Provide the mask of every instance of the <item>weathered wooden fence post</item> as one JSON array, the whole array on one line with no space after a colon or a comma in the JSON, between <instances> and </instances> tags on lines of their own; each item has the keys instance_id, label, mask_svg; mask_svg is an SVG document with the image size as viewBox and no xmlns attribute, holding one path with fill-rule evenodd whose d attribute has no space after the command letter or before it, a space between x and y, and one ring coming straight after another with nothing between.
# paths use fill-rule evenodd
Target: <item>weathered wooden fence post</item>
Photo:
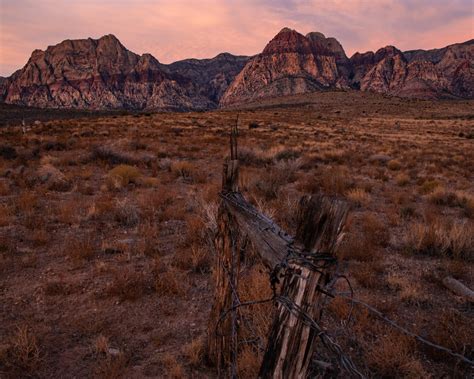
<instances>
[{"instance_id":1,"label":"weathered wooden fence post","mask_svg":"<svg viewBox=\"0 0 474 379\"><path fill-rule=\"evenodd\" d=\"M310 365L316 346L316 339L318 332L307 320L311 319L318 322L322 308L323 293L319 290L326 285L329 278L327 270L335 260L334 251L342 236L342 232L348 209L345 203L323 197L304 197L300 203L298 218L299 222L295 239L297 243L302 244L302 251L307 253L288 260L288 264L285 270L278 307L277 315L273 322L259 376L263 378L307 378L309 373Z\"/></svg>"},{"instance_id":2,"label":"weathered wooden fence post","mask_svg":"<svg viewBox=\"0 0 474 379\"><path fill-rule=\"evenodd\" d=\"M219 377L236 377L237 343L237 301L238 275L240 264L239 258L241 237L238 229L238 225L225 202L221 201L218 211L217 221L218 225L218 233L214 242L217 253L215 271L215 295L208 331L208 345L209 357L217 365ZM237 130L235 126L232 130L231 139L231 155L229 160L224 163L222 183L222 193L229 193L238 192ZM222 314L232 308L230 316L221 320Z\"/></svg>"},{"instance_id":3,"label":"weathered wooden fence post","mask_svg":"<svg viewBox=\"0 0 474 379\"><path fill-rule=\"evenodd\" d=\"M237 377L238 333L238 308L240 304L238 294L238 274L240 267L240 245L244 238L250 241L263 262L275 276L284 280L274 298L277 304L276 316L273 322L259 376L265 378L307 378L310 372L310 364L316 348L316 337L321 337L327 347L341 359L347 370L358 375L349 358L344 355L338 346L324 334L318 324L322 308L325 286L330 279L331 268L336 261L334 251L342 237L348 210L347 204L342 201L322 196L306 196L301 199L297 216L299 221L295 238L290 236L270 219L258 211L243 197L238 188L237 129L233 127L231 137L231 157L224 165L221 198L218 214L218 233L215 243L217 253L215 275L216 288L209 326L209 357L217 365L219 377Z\"/></svg>"}]
</instances>

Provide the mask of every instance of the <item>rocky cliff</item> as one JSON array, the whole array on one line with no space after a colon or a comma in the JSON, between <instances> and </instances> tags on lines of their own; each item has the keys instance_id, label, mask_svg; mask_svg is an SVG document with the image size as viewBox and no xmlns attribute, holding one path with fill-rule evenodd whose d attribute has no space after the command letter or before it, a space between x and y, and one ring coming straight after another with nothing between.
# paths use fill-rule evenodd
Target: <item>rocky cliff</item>
<instances>
[{"instance_id":1,"label":"rocky cliff","mask_svg":"<svg viewBox=\"0 0 474 379\"><path fill-rule=\"evenodd\" d=\"M338 87L346 87L348 83L345 77L348 73L341 69L348 61L340 44L334 39L329 40L319 33L311 33L306 36L285 27L272 39L261 53L250 60L238 75L226 91L221 100L221 106L250 101L265 97L269 97L296 94Z\"/></svg>"},{"instance_id":2,"label":"rocky cliff","mask_svg":"<svg viewBox=\"0 0 474 379\"><path fill-rule=\"evenodd\" d=\"M10 77L0 80L0 97L5 103L41 107L65 108L110 109L124 108L131 109L174 109L178 110L197 109L209 109L217 106L220 95L243 65L244 57L236 57L235 62L230 54L201 62L201 74L204 70L209 75L191 75L191 70L186 70L192 63L178 62L173 66L163 65L150 54L138 55L127 50L114 35L108 35L99 39L67 40L57 45L48 47L45 51L35 50L25 66ZM226 64L221 64L223 60L227 60Z\"/></svg>"},{"instance_id":3,"label":"rocky cliff","mask_svg":"<svg viewBox=\"0 0 474 379\"><path fill-rule=\"evenodd\" d=\"M353 66L352 85L364 91L370 91L405 97L431 98L454 97L470 98L474 97L474 40L461 44L451 45L442 49L426 51L420 50L403 53L394 47L390 46L380 49L375 53L355 54L351 59Z\"/></svg>"}]
</instances>

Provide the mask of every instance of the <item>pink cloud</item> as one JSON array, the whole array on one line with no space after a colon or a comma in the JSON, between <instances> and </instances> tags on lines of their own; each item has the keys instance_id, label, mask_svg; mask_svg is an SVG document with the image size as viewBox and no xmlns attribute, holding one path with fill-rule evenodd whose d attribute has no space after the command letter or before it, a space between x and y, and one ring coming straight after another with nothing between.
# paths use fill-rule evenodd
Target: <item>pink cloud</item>
<instances>
[{"instance_id":1,"label":"pink cloud","mask_svg":"<svg viewBox=\"0 0 474 379\"><path fill-rule=\"evenodd\" d=\"M97 37L111 33L115 34L127 48L137 53L149 52L164 63L191 57L202 58L214 56L224 51L236 54L251 55L260 52L268 41L284 26L289 26L303 33L319 31L339 39L349 56L356 51L373 50L391 43L403 50L409 49L441 47L448 44L473 38L473 16L471 0L455 0L448 2L433 0L335 0L331 1L315 0L225 0L177 1L153 0L86 0L80 1L54 0L19 0L13 1L1 0L0 5L0 75L8 75L25 64L32 51L37 48L44 49L65 39Z\"/></svg>"}]
</instances>

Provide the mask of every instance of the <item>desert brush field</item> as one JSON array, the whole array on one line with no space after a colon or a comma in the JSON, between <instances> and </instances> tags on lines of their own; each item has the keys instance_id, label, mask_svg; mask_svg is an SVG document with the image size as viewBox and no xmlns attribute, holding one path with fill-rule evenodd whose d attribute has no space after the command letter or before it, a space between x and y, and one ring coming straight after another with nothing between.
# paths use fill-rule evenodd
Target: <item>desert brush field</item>
<instances>
[{"instance_id":1,"label":"desert brush field","mask_svg":"<svg viewBox=\"0 0 474 379\"><path fill-rule=\"evenodd\" d=\"M474 100L440 101L400 99L359 92L326 92L258 102L239 109L181 113L106 113L68 119L51 116L23 126L1 109L7 122L0 129L0 378L31 377L123 377L216 378L216 368L206 359L209 312L213 303L216 219L221 187L222 166L229 153L229 132L239 116L240 189L250 202L290 233L295 231L295 210L301 195L321 193L346 199L351 205L345 238L338 250L339 269L347 275L357 297L378 309L387 317L418 335L472 359L474 344L472 303L446 289L442 279L451 276L472 289L474 285ZM364 374L370 377L470 377L471 367L396 330L363 308L337 297L328 303L321 322ZM257 342L242 345L238 357L238 375L244 379L257 376L274 308L269 301L241 309ZM242 263L239 292L243 301L263 299L272 296L267 272L254 254ZM323 349L319 360L330 361Z\"/></svg>"}]
</instances>

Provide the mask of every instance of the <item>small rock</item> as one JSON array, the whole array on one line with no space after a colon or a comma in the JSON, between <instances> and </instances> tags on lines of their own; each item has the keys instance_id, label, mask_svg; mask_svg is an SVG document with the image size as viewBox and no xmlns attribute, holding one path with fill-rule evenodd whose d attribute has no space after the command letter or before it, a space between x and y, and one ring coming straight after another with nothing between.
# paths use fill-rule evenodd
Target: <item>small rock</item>
<instances>
[{"instance_id":1,"label":"small rock","mask_svg":"<svg viewBox=\"0 0 474 379\"><path fill-rule=\"evenodd\" d=\"M116 356L120 355L120 350L115 348L108 348L107 353L108 351L108 354L112 356Z\"/></svg>"}]
</instances>

